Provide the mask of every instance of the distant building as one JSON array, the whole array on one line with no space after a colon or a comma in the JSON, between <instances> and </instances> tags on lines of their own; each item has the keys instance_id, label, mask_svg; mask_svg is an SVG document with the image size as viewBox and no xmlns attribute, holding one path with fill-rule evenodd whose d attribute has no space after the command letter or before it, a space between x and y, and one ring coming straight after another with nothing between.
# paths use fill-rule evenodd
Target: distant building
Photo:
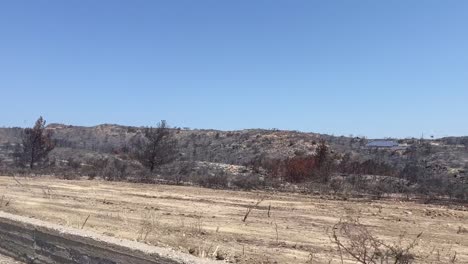
<instances>
[{"instance_id":1,"label":"distant building","mask_svg":"<svg viewBox=\"0 0 468 264\"><path fill-rule=\"evenodd\" d=\"M367 148L392 148L399 147L399 145L396 141L390 140L376 140L372 141L367 144L366 145Z\"/></svg>"}]
</instances>

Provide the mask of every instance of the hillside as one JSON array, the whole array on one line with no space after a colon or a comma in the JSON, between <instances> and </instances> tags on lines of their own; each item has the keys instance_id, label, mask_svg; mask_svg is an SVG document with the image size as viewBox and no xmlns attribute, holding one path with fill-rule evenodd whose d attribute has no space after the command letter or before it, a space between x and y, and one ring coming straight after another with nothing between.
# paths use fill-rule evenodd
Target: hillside
<instances>
[{"instance_id":1,"label":"hillside","mask_svg":"<svg viewBox=\"0 0 468 264\"><path fill-rule=\"evenodd\" d=\"M387 165L395 170L402 170L409 160L417 160L445 175L458 176L465 173L468 162L468 151L466 138L445 138L433 140L399 139L400 147L389 149L366 148L366 144L372 140L366 138L335 136L289 131L254 129L236 131L196 130L173 128L172 130L178 142L177 146L179 155L176 163L162 170L161 174L182 174L182 170L190 170L184 174L241 174L245 175L265 174L265 171L252 170L251 164L259 160L283 160L288 158L313 155L319 143L324 140L329 147L332 154L338 162L347 156L356 161L370 160ZM132 139L143 128L106 124L90 127L75 126L60 124L51 124L47 126L57 147L50 153L48 162L56 168L54 172L68 173L72 170L78 170L80 175L96 174L95 170L99 167L100 173L117 174L132 174L140 173L141 165L129 158L129 151L132 146ZM21 128L0 128L0 161L4 170L12 166L13 162L12 154L21 142Z\"/></svg>"}]
</instances>

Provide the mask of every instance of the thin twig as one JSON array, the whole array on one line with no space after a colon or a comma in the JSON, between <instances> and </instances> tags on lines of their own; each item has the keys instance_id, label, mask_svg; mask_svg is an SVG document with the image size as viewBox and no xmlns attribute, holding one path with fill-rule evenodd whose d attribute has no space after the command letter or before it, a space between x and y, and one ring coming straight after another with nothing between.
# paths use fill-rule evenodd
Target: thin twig
<instances>
[{"instance_id":1,"label":"thin twig","mask_svg":"<svg viewBox=\"0 0 468 264\"><path fill-rule=\"evenodd\" d=\"M265 200L266 197L263 197L259 200L258 200L256 204L248 208L246 213L242 221L245 222L247 219L251 211L255 208L264 200Z\"/></svg>"},{"instance_id":2,"label":"thin twig","mask_svg":"<svg viewBox=\"0 0 468 264\"><path fill-rule=\"evenodd\" d=\"M82 230L90 217L90 213L85 220L81 227Z\"/></svg>"},{"instance_id":3,"label":"thin twig","mask_svg":"<svg viewBox=\"0 0 468 264\"><path fill-rule=\"evenodd\" d=\"M19 180L15 178L17 177L13 175L14 180L21 186L22 186L24 185L20 182L19 181Z\"/></svg>"},{"instance_id":4,"label":"thin twig","mask_svg":"<svg viewBox=\"0 0 468 264\"><path fill-rule=\"evenodd\" d=\"M214 257L216 257L217 253L218 253L219 245L218 245L212 255ZM210 249L208 251L212 248L210 246Z\"/></svg>"},{"instance_id":5,"label":"thin twig","mask_svg":"<svg viewBox=\"0 0 468 264\"><path fill-rule=\"evenodd\" d=\"M278 244L279 239L278 230L278 226L276 222L276 221L275 219L275 224L276 238L276 243Z\"/></svg>"}]
</instances>

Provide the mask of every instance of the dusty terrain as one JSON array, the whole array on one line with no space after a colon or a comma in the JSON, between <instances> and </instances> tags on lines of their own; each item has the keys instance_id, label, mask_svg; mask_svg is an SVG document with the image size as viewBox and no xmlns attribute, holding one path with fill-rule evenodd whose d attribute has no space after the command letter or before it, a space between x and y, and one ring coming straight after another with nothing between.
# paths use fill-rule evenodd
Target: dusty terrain
<instances>
[{"instance_id":1,"label":"dusty terrain","mask_svg":"<svg viewBox=\"0 0 468 264\"><path fill-rule=\"evenodd\" d=\"M419 245L414 252L423 256L437 253L439 259L446 260L456 252L458 263L468 263L468 209L462 205L452 206L426 205L412 202L390 201L340 201L295 194L256 192L239 192L188 187L105 182L93 180L69 181L46 177L36 178L0 177L0 210L78 228L90 230L110 236L138 240L151 244L170 247L199 256L222 259L239 263L330 263L339 263L339 256L329 237L331 227L343 217L358 217L378 237L387 241L398 241L401 235L410 240L423 231ZM253 209L246 221L242 221L247 209L264 197L258 208ZM419 263L430 263L427 258ZM271 204L270 218L267 211Z\"/></svg>"},{"instance_id":2,"label":"dusty terrain","mask_svg":"<svg viewBox=\"0 0 468 264\"><path fill-rule=\"evenodd\" d=\"M21 264L21 262L15 261L15 260L11 258L6 256L0 255L0 264Z\"/></svg>"}]
</instances>

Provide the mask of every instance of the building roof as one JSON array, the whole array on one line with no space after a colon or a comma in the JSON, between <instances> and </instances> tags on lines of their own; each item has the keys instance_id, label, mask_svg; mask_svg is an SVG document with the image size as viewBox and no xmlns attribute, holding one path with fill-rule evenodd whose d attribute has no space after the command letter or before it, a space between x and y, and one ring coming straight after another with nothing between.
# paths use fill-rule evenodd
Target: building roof
<instances>
[{"instance_id":1,"label":"building roof","mask_svg":"<svg viewBox=\"0 0 468 264\"><path fill-rule=\"evenodd\" d=\"M370 147L396 147L400 145L395 141L391 140L375 140L371 142L370 142L365 146Z\"/></svg>"}]
</instances>

